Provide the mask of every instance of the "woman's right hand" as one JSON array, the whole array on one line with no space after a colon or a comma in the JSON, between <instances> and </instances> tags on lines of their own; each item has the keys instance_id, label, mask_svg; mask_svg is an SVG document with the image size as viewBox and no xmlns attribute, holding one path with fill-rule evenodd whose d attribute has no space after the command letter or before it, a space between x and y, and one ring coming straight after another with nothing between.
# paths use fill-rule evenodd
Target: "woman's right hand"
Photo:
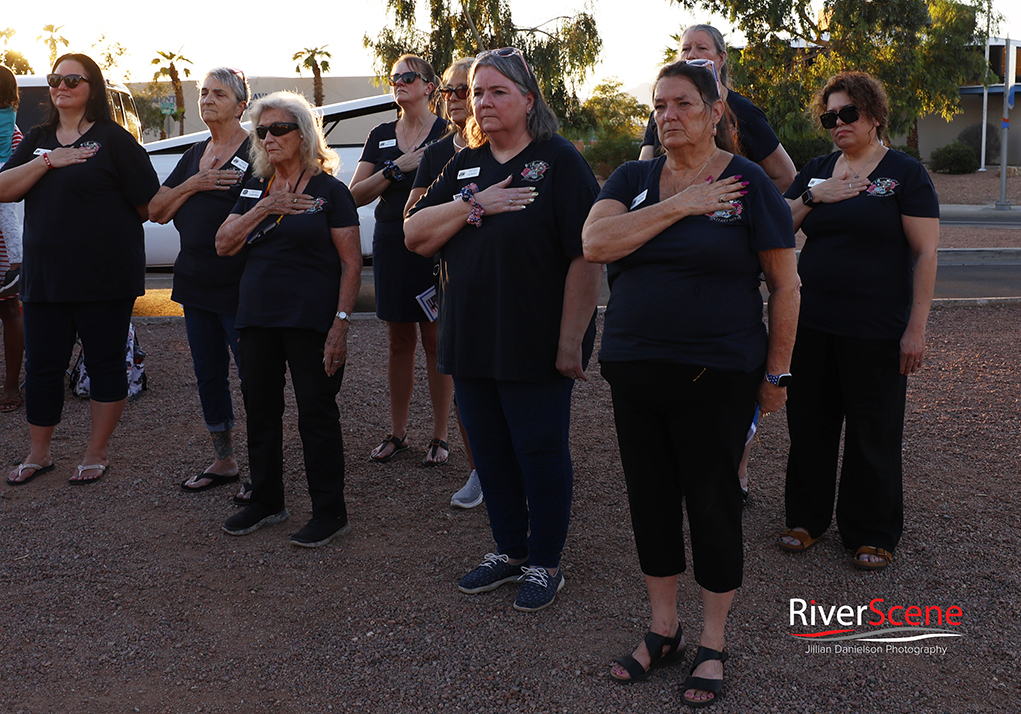
<instances>
[{"instance_id":1,"label":"woman's right hand","mask_svg":"<svg viewBox=\"0 0 1021 714\"><path fill-rule=\"evenodd\" d=\"M90 146L88 147L63 147L49 151L46 155L47 163L51 168L60 168L75 164L83 163L88 159L95 155L98 150L97 146Z\"/></svg>"},{"instance_id":2,"label":"woman's right hand","mask_svg":"<svg viewBox=\"0 0 1021 714\"><path fill-rule=\"evenodd\" d=\"M835 175L811 187L812 199L814 203L836 203L856 196L871 185L868 176L855 179L849 170L846 170L839 175Z\"/></svg>"},{"instance_id":3,"label":"woman's right hand","mask_svg":"<svg viewBox=\"0 0 1021 714\"><path fill-rule=\"evenodd\" d=\"M482 206L486 215L493 215L501 213L522 210L532 203L535 199L537 189L533 186L508 188L513 177L512 175L474 195L475 201Z\"/></svg>"},{"instance_id":4,"label":"woman's right hand","mask_svg":"<svg viewBox=\"0 0 1021 714\"><path fill-rule=\"evenodd\" d=\"M227 191L241 180L242 174L232 169L217 170L211 169L198 172L188 179L187 183L189 189L195 192L208 191Z\"/></svg>"},{"instance_id":5,"label":"woman's right hand","mask_svg":"<svg viewBox=\"0 0 1021 714\"><path fill-rule=\"evenodd\" d=\"M255 207L263 210L269 215L294 215L308 211L316 204L312 196L305 194L292 193L287 191L279 191L266 196L257 203Z\"/></svg>"},{"instance_id":6,"label":"woman's right hand","mask_svg":"<svg viewBox=\"0 0 1021 714\"><path fill-rule=\"evenodd\" d=\"M401 171L406 173L417 169L424 154L425 148L424 146L413 151L403 154L393 162Z\"/></svg>"},{"instance_id":7,"label":"woman's right hand","mask_svg":"<svg viewBox=\"0 0 1021 714\"><path fill-rule=\"evenodd\" d=\"M747 193L746 189L749 182L741 180L740 174L716 181L709 180L692 185L667 200L685 207L687 215L711 214L717 211L727 210L733 207L732 201L736 200Z\"/></svg>"}]
</instances>

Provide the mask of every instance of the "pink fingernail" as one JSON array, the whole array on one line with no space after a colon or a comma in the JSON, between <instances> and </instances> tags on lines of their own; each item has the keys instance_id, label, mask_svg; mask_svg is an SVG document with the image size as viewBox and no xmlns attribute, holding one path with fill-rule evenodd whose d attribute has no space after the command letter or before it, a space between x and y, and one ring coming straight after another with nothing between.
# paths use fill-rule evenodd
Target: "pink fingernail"
<instances>
[{"instance_id":1,"label":"pink fingernail","mask_svg":"<svg viewBox=\"0 0 1021 714\"><path fill-rule=\"evenodd\" d=\"M749 192L747 191L741 191L740 194L741 195L743 196L747 194Z\"/></svg>"},{"instance_id":2,"label":"pink fingernail","mask_svg":"<svg viewBox=\"0 0 1021 714\"><path fill-rule=\"evenodd\" d=\"M751 183L747 181L741 183L742 186L747 186Z\"/></svg>"},{"instance_id":3,"label":"pink fingernail","mask_svg":"<svg viewBox=\"0 0 1021 714\"><path fill-rule=\"evenodd\" d=\"M742 175L736 175L733 177L737 180L741 179L742 177Z\"/></svg>"},{"instance_id":4,"label":"pink fingernail","mask_svg":"<svg viewBox=\"0 0 1021 714\"><path fill-rule=\"evenodd\" d=\"M711 183L713 179L713 178L711 175L707 177L706 181L707 183Z\"/></svg>"}]
</instances>

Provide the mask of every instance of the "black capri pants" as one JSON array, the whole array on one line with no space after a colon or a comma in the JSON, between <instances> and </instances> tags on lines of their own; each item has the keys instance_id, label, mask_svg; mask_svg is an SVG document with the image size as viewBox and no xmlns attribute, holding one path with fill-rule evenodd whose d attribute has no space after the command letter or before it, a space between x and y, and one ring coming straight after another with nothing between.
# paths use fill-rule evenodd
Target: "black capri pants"
<instances>
[{"instance_id":1,"label":"black capri pants","mask_svg":"<svg viewBox=\"0 0 1021 714\"><path fill-rule=\"evenodd\" d=\"M743 561L742 526L742 496L737 474L763 371L735 372L677 364L637 361L601 363L602 376L610 383L621 459L626 481L633 528L642 572L652 577L669 577L685 571L682 499L687 507L695 580L704 589L721 594L738 588L742 584Z\"/></svg>"}]
</instances>

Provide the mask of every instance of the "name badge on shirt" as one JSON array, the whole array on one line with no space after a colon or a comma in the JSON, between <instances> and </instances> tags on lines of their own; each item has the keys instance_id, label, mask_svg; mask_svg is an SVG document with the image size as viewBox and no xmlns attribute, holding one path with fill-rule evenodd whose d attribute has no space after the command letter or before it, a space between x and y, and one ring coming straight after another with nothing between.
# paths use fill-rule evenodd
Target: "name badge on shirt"
<instances>
[{"instance_id":1,"label":"name badge on shirt","mask_svg":"<svg viewBox=\"0 0 1021 714\"><path fill-rule=\"evenodd\" d=\"M230 163L244 173L249 167L249 163L240 157L234 157Z\"/></svg>"},{"instance_id":2,"label":"name badge on shirt","mask_svg":"<svg viewBox=\"0 0 1021 714\"><path fill-rule=\"evenodd\" d=\"M37 148L33 153L33 155L37 156L41 156L46 154L50 152L52 150L43 148Z\"/></svg>"},{"instance_id":3,"label":"name badge on shirt","mask_svg":"<svg viewBox=\"0 0 1021 714\"><path fill-rule=\"evenodd\" d=\"M396 139L390 139L388 140L383 140L379 142L378 148L382 149L394 147L398 144Z\"/></svg>"},{"instance_id":4,"label":"name badge on shirt","mask_svg":"<svg viewBox=\"0 0 1021 714\"><path fill-rule=\"evenodd\" d=\"M243 198L252 198L257 199L262 197L263 191L256 189L243 189L239 195Z\"/></svg>"},{"instance_id":5,"label":"name badge on shirt","mask_svg":"<svg viewBox=\"0 0 1021 714\"><path fill-rule=\"evenodd\" d=\"M480 167L474 167L460 170L457 175L458 180L477 177L480 175Z\"/></svg>"},{"instance_id":6,"label":"name badge on shirt","mask_svg":"<svg viewBox=\"0 0 1021 714\"><path fill-rule=\"evenodd\" d=\"M632 202L629 210L632 210L639 205L644 202L647 197L648 189L646 189L639 194Z\"/></svg>"},{"instance_id":7,"label":"name badge on shirt","mask_svg":"<svg viewBox=\"0 0 1021 714\"><path fill-rule=\"evenodd\" d=\"M823 183L826 179L820 178L811 178L808 183L808 188L811 188L819 184Z\"/></svg>"}]
</instances>

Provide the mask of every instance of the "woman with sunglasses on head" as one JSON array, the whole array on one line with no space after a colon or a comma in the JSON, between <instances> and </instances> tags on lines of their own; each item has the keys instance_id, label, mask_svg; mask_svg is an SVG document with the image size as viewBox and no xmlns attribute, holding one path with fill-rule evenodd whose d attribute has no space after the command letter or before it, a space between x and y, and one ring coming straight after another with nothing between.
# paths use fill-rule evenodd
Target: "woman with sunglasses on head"
<instances>
[{"instance_id":1,"label":"woman with sunglasses on head","mask_svg":"<svg viewBox=\"0 0 1021 714\"><path fill-rule=\"evenodd\" d=\"M331 174L340 161L323 137L321 118L301 95L278 91L256 101L249 112L254 128L251 156L254 175L216 235L216 251L222 256L246 252L236 323L246 414L252 489L249 505L225 522L222 530L237 537L286 520L283 449L284 374L289 365L298 411L298 425L312 506L312 519L289 539L293 545L318 548L349 529L344 493L344 454L337 399L346 363L349 319L360 286L362 265L357 210L348 188Z\"/></svg>"},{"instance_id":2,"label":"woman with sunglasses on head","mask_svg":"<svg viewBox=\"0 0 1021 714\"><path fill-rule=\"evenodd\" d=\"M718 148L715 139L724 110L712 61L691 59L662 67L654 88L654 113L666 154L652 161L627 162L608 179L584 226L583 239L586 259L608 265L610 292L599 358L603 377L609 382L635 540L652 610L652 623L642 645L613 664L610 674L620 684L646 678L654 668L679 662L686 646L677 611L677 578L685 569L682 501L687 509L695 581L702 587L703 627L691 674L683 686L682 701L695 708L714 704L722 689L726 620L734 596L742 581L743 553L741 517L743 501L737 475L750 415L757 401L766 414L784 406L799 298L790 212L770 178L755 163ZM770 290L768 335L762 319L761 271Z\"/></svg>"},{"instance_id":3,"label":"woman with sunglasses on head","mask_svg":"<svg viewBox=\"0 0 1021 714\"><path fill-rule=\"evenodd\" d=\"M864 570L884 569L891 561L903 530L902 462L901 457L907 378L921 367L925 349L925 330L935 282L939 233L939 201L927 172L918 161L883 144L889 110L885 90L876 79L859 71L832 76L816 96L812 108L839 151L809 161L786 193L795 223L808 237L798 263L805 294L792 365L796 378L791 387L788 414L790 441L786 489L786 524L789 528L779 537L779 548L802 553L824 534L832 520L835 496L837 524L844 547L854 551L853 565ZM839 494L835 485L842 427L844 438Z\"/></svg>"},{"instance_id":4,"label":"woman with sunglasses on head","mask_svg":"<svg viewBox=\"0 0 1021 714\"><path fill-rule=\"evenodd\" d=\"M181 489L194 493L239 480L232 438L234 416L229 379L231 353L237 364L237 332L234 325L238 304L238 289L244 267L244 252L226 258L216 255L215 234L234 206L246 181L251 177L249 133L239 124L249 98L248 85L242 72L224 67L211 70L200 85L199 112L210 133L210 138L188 149L149 205L151 221L163 224L173 220L181 237L181 249L174 266L173 299L184 307L186 329L205 423L213 441L214 461L181 483Z\"/></svg>"},{"instance_id":5,"label":"woman with sunglasses on head","mask_svg":"<svg viewBox=\"0 0 1021 714\"><path fill-rule=\"evenodd\" d=\"M434 285L433 260L412 253L405 247L403 228L404 211L426 146L440 139L446 131L446 122L433 114L429 105L437 85L432 65L416 55L404 55L393 65L390 84L401 113L397 121L380 124L370 132L352 180L351 189L359 206L378 199L373 240L373 270L377 317L387 323L389 349L387 370L390 405L391 431L369 455L376 463L385 463L409 448L407 429L414 378L415 351L419 332L425 353L433 418L432 439L422 462L422 466L437 466L446 463L448 456L447 431L453 388L450 378L436 371L436 322L431 322L416 298Z\"/></svg>"},{"instance_id":6,"label":"woman with sunglasses on head","mask_svg":"<svg viewBox=\"0 0 1021 714\"><path fill-rule=\"evenodd\" d=\"M64 377L77 334L81 338L91 385L91 435L70 482L79 485L97 482L109 468L108 444L126 403L125 349L134 299L144 293L145 260L143 223L148 217L147 205L160 186L146 152L130 134L113 121L101 70L92 59L79 53L60 56L48 76L50 108L48 121L30 131L0 174L0 201L25 200L24 256L21 293L24 309L26 360L26 417L30 425L31 449L24 461L7 476L8 484L21 485L54 468L51 445L54 430L61 417L65 387Z\"/></svg>"},{"instance_id":7,"label":"woman with sunglasses on head","mask_svg":"<svg viewBox=\"0 0 1021 714\"><path fill-rule=\"evenodd\" d=\"M0 203L0 319L3 325L4 340L5 374L4 388L0 396L0 413L11 412L21 407L24 401L20 389L21 370L24 350L24 338L23 323L18 295L22 248L22 230L21 221L13 204ZM5 164L24 137L15 122L19 96L16 78L6 66L0 65L0 169Z\"/></svg>"},{"instance_id":8,"label":"woman with sunglasses on head","mask_svg":"<svg viewBox=\"0 0 1021 714\"><path fill-rule=\"evenodd\" d=\"M569 522L574 477L568 442L573 381L585 378L584 370L594 342L594 316L602 269L586 262L581 253L581 227L598 189L593 173L573 145L557 135L558 121L543 99L536 78L519 49L505 48L480 53L469 72L473 112L465 127L469 147L455 154L404 223L408 247L427 257L441 252L440 275L442 290L438 367L454 378L460 415L465 425L481 481L497 550L460 580L459 589L467 594L492 590L505 583L522 583L514 607L529 612L549 606L564 583L560 562Z\"/></svg>"}]
</instances>

